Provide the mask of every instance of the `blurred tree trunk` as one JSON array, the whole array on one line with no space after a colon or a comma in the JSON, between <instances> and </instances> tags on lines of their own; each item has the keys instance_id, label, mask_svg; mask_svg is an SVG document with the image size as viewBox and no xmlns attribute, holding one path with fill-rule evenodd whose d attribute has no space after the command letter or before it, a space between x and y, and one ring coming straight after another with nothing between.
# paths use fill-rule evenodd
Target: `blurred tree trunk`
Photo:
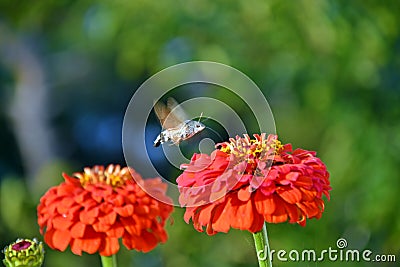
<instances>
[{"instance_id":1,"label":"blurred tree trunk","mask_svg":"<svg viewBox=\"0 0 400 267\"><path fill-rule=\"evenodd\" d=\"M11 97L7 111L19 148L29 186L34 182L36 175L43 165L49 162L55 155L55 151L52 145L53 141L53 136L48 122L49 118L49 113L47 109L48 99L48 89L45 83L45 73L39 57L34 51L31 44L0 25L0 34L1 38L0 47L1 60L5 67L11 70L15 80L14 93Z\"/></svg>"}]
</instances>

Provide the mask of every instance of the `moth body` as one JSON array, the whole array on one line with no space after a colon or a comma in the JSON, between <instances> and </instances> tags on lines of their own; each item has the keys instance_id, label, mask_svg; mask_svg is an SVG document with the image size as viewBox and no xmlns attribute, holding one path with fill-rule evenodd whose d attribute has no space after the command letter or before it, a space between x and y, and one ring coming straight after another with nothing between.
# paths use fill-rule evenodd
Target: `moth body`
<instances>
[{"instance_id":1,"label":"moth body","mask_svg":"<svg viewBox=\"0 0 400 267\"><path fill-rule=\"evenodd\" d=\"M157 147L163 143L170 142L171 142L176 145L178 145L182 140L186 140L190 138L205 128L205 125L198 121L188 120L186 120L180 124L176 127L163 130L157 137L154 142L154 147Z\"/></svg>"}]
</instances>

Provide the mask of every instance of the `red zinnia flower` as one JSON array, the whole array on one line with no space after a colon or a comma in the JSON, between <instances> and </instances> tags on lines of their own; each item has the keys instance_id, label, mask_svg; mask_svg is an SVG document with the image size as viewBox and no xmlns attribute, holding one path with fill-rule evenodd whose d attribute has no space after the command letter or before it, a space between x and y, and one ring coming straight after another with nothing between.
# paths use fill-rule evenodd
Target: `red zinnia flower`
<instances>
[{"instance_id":1,"label":"red zinnia flower","mask_svg":"<svg viewBox=\"0 0 400 267\"><path fill-rule=\"evenodd\" d=\"M208 234L214 234L218 232L228 232L230 227L249 231L253 233L260 231L264 222L279 223L287 221L305 226L307 218L320 218L324 209L323 194L329 199L330 182L329 175L323 162L315 156L315 152L299 149L293 150L290 144L282 145L275 135L254 135L255 139L251 139L247 134L242 138L238 137L218 145L222 147L212 152L211 156L204 154L195 154L190 163L180 166L186 170L176 179L180 190L180 205L186 207L184 219L187 223L192 219L195 228L201 232L205 226Z\"/></svg>"},{"instance_id":2,"label":"red zinnia flower","mask_svg":"<svg viewBox=\"0 0 400 267\"><path fill-rule=\"evenodd\" d=\"M173 209L170 199L165 196L167 186L161 182L161 178L156 178L143 180L134 170L126 167L121 169L119 165L109 165L106 169L102 166L96 166L91 169L86 167L83 173L75 173L73 178L63 173L65 182L48 190L41 199L37 209L39 226L45 241L51 248L63 251L70 245L71 250L74 254L81 255L82 251L92 254L98 252L102 256L111 256L119 251L119 238L122 238L122 243L129 249L134 249L145 252L150 251L159 243L167 241L167 235L164 229L165 222ZM152 198L149 194L156 196L158 200Z\"/></svg>"}]
</instances>

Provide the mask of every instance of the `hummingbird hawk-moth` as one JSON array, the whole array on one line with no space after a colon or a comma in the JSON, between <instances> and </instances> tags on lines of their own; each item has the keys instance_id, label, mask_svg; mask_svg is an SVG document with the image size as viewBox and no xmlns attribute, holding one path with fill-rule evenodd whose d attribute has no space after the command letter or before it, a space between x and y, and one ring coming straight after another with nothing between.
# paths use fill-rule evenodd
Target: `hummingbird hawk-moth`
<instances>
[{"instance_id":1,"label":"hummingbird hawk-moth","mask_svg":"<svg viewBox=\"0 0 400 267\"><path fill-rule=\"evenodd\" d=\"M154 147L158 147L161 143L171 142L177 146L182 140L186 140L205 129L205 125L199 121L189 120L183 110L173 98L167 98L167 106L160 102L157 102L154 106L154 110L161 124L163 130L161 132L157 137L154 142Z\"/></svg>"}]
</instances>

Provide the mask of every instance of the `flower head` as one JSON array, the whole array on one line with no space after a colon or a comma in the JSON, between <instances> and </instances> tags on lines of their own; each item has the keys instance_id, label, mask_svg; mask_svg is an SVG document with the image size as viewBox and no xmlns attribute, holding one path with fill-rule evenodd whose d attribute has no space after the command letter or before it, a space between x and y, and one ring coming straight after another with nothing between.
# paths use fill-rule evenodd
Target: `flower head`
<instances>
[{"instance_id":1,"label":"flower head","mask_svg":"<svg viewBox=\"0 0 400 267\"><path fill-rule=\"evenodd\" d=\"M15 242L6 247L3 251L5 255L3 262L6 267L18 267L16 266L25 267L23 266L40 267L44 260L44 252L43 243L39 242L35 239L31 240L27 239L17 239Z\"/></svg>"},{"instance_id":2,"label":"flower head","mask_svg":"<svg viewBox=\"0 0 400 267\"><path fill-rule=\"evenodd\" d=\"M293 151L290 144L282 145L275 135L268 135L255 135L253 140L248 136L231 138L229 142L218 144L220 148L213 151L210 156L205 154L195 154L190 163L180 167L186 170L176 179L180 190L180 205L186 207L185 220L188 224L192 220L195 228L201 232L205 226L208 234L214 234L218 232L228 232L231 227L252 232L252 233L260 231L264 222L279 223L287 221L305 226L307 218L320 218L324 209L323 194L329 199L330 181L326 167L313 151L298 149Z\"/></svg>"},{"instance_id":3,"label":"flower head","mask_svg":"<svg viewBox=\"0 0 400 267\"><path fill-rule=\"evenodd\" d=\"M122 238L122 243L129 249L135 249L139 251L147 252L154 248L159 242L165 242L168 238L163 226L173 209L171 201L165 194L167 186L161 182L161 178L156 178L143 180L134 170L126 167L122 168L118 165L109 165L108 167L98 166L91 168L85 168L83 173L75 173L73 178L63 173L65 182L48 190L41 199L37 209L39 226L45 241L51 248L63 251L69 246L74 254L81 255L82 251L92 254L98 252L103 256L110 256L119 251L119 239ZM149 194L158 198L152 198Z\"/></svg>"}]
</instances>

